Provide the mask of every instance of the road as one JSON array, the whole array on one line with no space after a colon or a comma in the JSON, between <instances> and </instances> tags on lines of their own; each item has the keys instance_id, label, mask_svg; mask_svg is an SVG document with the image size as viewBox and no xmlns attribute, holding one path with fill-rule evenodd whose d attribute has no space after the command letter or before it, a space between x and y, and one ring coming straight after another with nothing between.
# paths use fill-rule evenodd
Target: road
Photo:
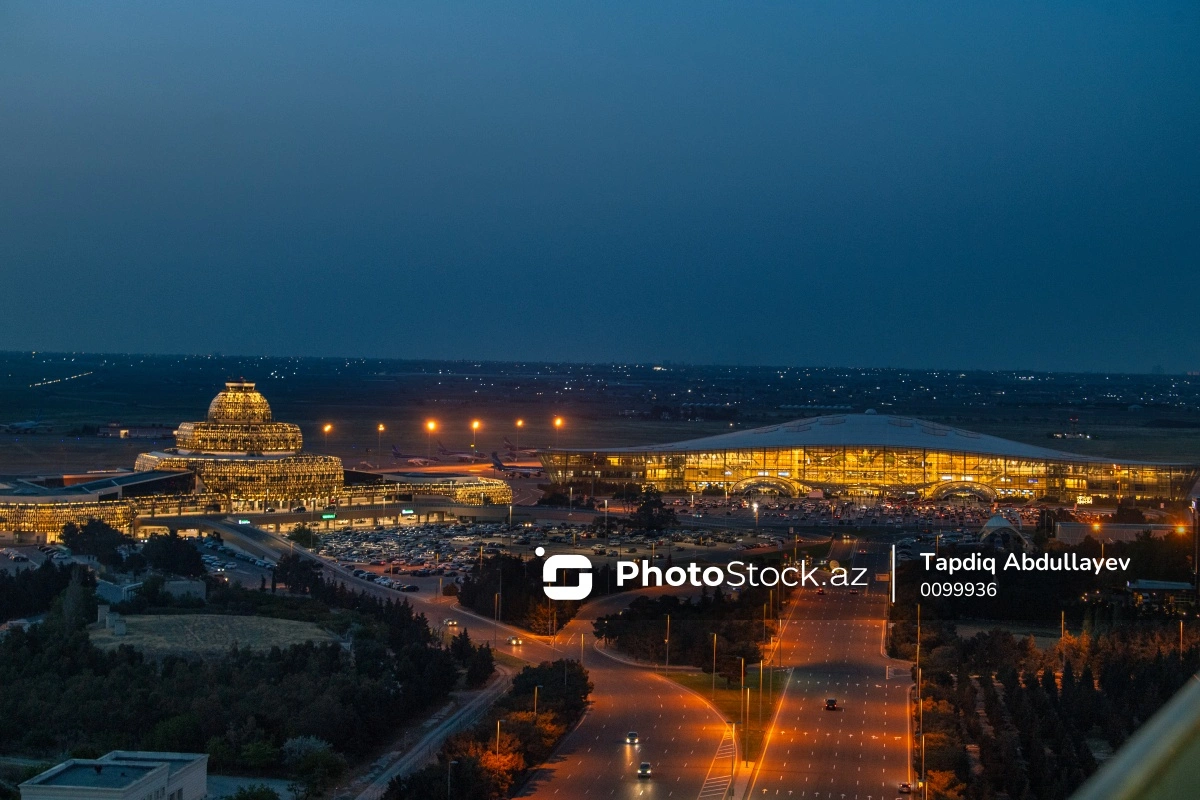
<instances>
[{"instance_id":1,"label":"road","mask_svg":"<svg viewBox=\"0 0 1200 800\"><path fill-rule=\"evenodd\" d=\"M872 581L870 588L855 595L841 587L827 587L824 596L809 588L798 591L781 635L781 663L792 669L765 752L749 792L751 797L826 798L830 800L872 800L895 797L900 782L912 780L909 771L910 737L907 712L911 679L906 663L885 658L881 653L888 596L888 583ZM868 577L887 570L888 546L881 543L837 542L830 556L841 563L868 568ZM837 698L838 711L825 711L826 698Z\"/></svg>"},{"instance_id":2,"label":"road","mask_svg":"<svg viewBox=\"0 0 1200 800\"><path fill-rule=\"evenodd\" d=\"M618 661L593 649L592 622L599 616L616 611L634 599L634 592L601 597L585 605L580 614L552 639L530 635L454 605L452 599L435 595L436 579L421 579L422 592L406 595L435 627L442 627L446 635L466 628L474 641L494 641L499 650L531 664L563 658L582 659L594 686L591 706L580 724L566 736L552 758L532 775L519 797L677 798L715 800L727 794L734 762L734 745L723 717L704 699L650 669ZM281 552L292 547L275 536L246 526L230 526L226 531L250 546ZM323 562L328 576L373 594L395 598L396 592L353 577L343 568ZM722 548L720 553L691 552L724 561L748 555ZM784 637L784 658L800 657L798 643ZM636 777L641 761L651 762L654 775L648 780ZM808 685L797 681L793 694L798 704L809 702L800 687ZM624 742L628 731L637 731L640 741L635 747ZM525 643L517 647L506 643L508 635L520 635ZM825 687L812 688L823 700ZM875 638L876 658L883 670ZM444 624L454 619L456 627Z\"/></svg>"}]
</instances>

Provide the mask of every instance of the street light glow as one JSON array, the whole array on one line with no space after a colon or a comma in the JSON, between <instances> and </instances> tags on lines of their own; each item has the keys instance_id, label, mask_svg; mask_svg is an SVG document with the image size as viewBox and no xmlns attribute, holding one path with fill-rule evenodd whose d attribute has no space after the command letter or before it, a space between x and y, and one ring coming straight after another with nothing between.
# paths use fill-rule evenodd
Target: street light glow
<instances>
[{"instance_id":1,"label":"street light glow","mask_svg":"<svg viewBox=\"0 0 1200 800\"><path fill-rule=\"evenodd\" d=\"M433 420L428 420L425 424L427 431L431 432L435 431L437 427L437 423Z\"/></svg>"}]
</instances>

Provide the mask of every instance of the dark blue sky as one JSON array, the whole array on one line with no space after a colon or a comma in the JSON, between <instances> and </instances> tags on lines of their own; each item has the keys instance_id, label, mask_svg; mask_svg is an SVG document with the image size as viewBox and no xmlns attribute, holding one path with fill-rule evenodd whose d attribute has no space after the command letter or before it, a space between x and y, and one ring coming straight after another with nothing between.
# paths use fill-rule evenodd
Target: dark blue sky
<instances>
[{"instance_id":1,"label":"dark blue sky","mask_svg":"<svg viewBox=\"0 0 1200 800\"><path fill-rule=\"evenodd\" d=\"M0 12L0 349L239 353L940 367L1013 367L1095 370L1200 369L1196 306L1200 267L1200 6L1194 2L931 4L829 3L175 3L3 3Z\"/></svg>"}]
</instances>

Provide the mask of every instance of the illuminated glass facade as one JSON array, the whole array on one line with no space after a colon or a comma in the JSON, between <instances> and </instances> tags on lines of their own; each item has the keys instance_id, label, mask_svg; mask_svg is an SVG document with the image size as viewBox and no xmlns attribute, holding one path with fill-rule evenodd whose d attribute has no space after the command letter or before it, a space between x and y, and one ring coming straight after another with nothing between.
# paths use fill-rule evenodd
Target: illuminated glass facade
<instances>
[{"instance_id":1,"label":"illuminated glass facade","mask_svg":"<svg viewBox=\"0 0 1200 800\"><path fill-rule=\"evenodd\" d=\"M782 425L655 447L586 450L549 450L540 455L547 473L556 484L595 479L602 482L651 484L663 492L700 492L711 488L732 493L763 491L795 496L819 489L829 493L931 498L968 494L988 500L1007 497L1079 502L1119 498L1185 500L1200 475L1198 465L1121 462L1055 451L912 419L879 415L846 415L802 420Z\"/></svg>"},{"instance_id":2,"label":"illuminated glass facade","mask_svg":"<svg viewBox=\"0 0 1200 800\"><path fill-rule=\"evenodd\" d=\"M138 456L134 470L188 470L198 476L203 491L226 497L232 510L261 509L272 506L285 507L323 505L341 494L344 471L339 458L301 453L303 441L298 425L274 421L269 404L252 382L229 382L211 403L206 421L182 423L176 432L176 447L162 452L144 453Z\"/></svg>"}]
</instances>

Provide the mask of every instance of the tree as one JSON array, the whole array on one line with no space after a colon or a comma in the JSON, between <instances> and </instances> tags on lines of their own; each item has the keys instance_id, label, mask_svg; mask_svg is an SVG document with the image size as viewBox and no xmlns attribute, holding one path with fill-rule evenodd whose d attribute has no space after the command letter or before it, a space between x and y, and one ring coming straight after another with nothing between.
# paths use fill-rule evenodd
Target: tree
<instances>
[{"instance_id":1,"label":"tree","mask_svg":"<svg viewBox=\"0 0 1200 800\"><path fill-rule=\"evenodd\" d=\"M253 784L246 786L240 787L234 794L230 795L228 800L280 800L279 794L274 790L263 784Z\"/></svg>"},{"instance_id":2,"label":"tree","mask_svg":"<svg viewBox=\"0 0 1200 800\"><path fill-rule=\"evenodd\" d=\"M287 538L305 548L312 549L320 544L320 536L309 527L302 523L292 530L287 536Z\"/></svg>"},{"instance_id":3,"label":"tree","mask_svg":"<svg viewBox=\"0 0 1200 800\"><path fill-rule=\"evenodd\" d=\"M293 554L288 554L281 557L275 569L275 578L287 586L292 593L309 594L313 593L321 582L321 569L319 565L309 559Z\"/></svg>"},{"instance_id":4,"label":"tree","mask_svg":"<svg viewBox=\"0 0 1200 800\"><path fill-rule=\"evenodd\" d=\"M198 550L188 541L179 537L172 529L167 535L156 534L149 537L142 548L141 554L150 566L163 572L184 576L201 576L206 572L203 560Z\"/></svg>"},{"instance_id":5,"label":"tree","mask_svg":"<svg viewBox=\"0 0 1200 800\"><path fill-rule=\"evenodd\" d=\"M92 555L102 564L109 567L119 567L123 560L120 548L132 543L129 537L100 520L90 518L82 527L70 522L64 526L61 537L64 544L76 555Z\"/></svg>"},{"instance_id":6,"label":"tree","mask_svg":"<svg viewBox=\"0 0 1200 800\"><path fill-rule=\"evenodd\" d=\"M657 489L652 486L646 486L642 493L637 507L629 519L629 525L635 529L650 531L660 531L676 523L674 510L665 506Z\"/></svg>"},{"instance_id":7,"label":"tree","mask_svg":"<svg viewBox=\"0 0 1200 800\"><path fill-rule=\"evenodd\" d=\"M467 665L466 682L469 687L474 688L481 686L490 678L495 669L494 656L490 647L485 644L476 648Z\"/></svg>"},{"instance_id":8,"label":"tree","mask_svg":"<svg viewBox=\"0 0 1200 800\"><path fill-rule=\"evenodd\" d=\"M466 665L473 655L475 649L470 640L467 630L463 629L461 632L452 638L449 647L451 655L461 664Z\"/></svg>"}]
</instances>

